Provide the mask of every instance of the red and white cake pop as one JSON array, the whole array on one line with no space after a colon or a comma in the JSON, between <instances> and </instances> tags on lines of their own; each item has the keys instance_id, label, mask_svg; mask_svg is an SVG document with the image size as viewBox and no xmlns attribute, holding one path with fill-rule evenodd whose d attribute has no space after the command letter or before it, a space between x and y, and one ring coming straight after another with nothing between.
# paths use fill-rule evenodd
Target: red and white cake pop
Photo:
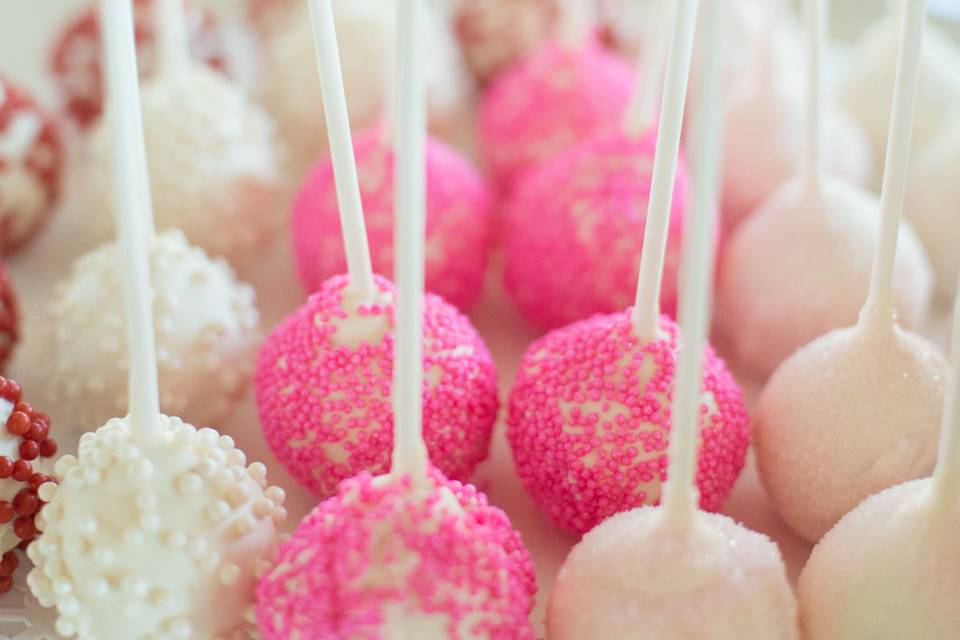
<instances>
[{"instance_id":1,"label":"red and white cake pop","mask_svg":"<svg viewBox=\"0 0 960 640\"><path fill-rule=\"evenodd\" d=\"M317 59L331 139L331 172L335 179L335 194L343 245L337 252L346 257L348 274L324 281L306 303L281 323L265 341L258 356L255 377L256 398L267 442L297 480L322 497L332 496L339 482L364 470L378 474L387 472L392 436L393 413L389 403L394 344L394 287L385 279L373 276L359 179L353 152L334 25L316 24L330 31L317 34ZM423 432L433 460L441 471L463 481L486 455L498 405L496 375L491 355L465 316L439 297L429 295L423 310L425 384L421 390L425 407ZM390 181L377 183L394 192Z\"/></svg>"},{"instance_id":2,"label":"red and white cake pop","mask_svg":"<svg viewBox=\"0 0 960 640\"><path fill-rule=\"evenodd\" d=\"M19 313L16 295L7 270L6 264L0 259L0 368L6 365L12 354L19 336Z\"/></svg>"},{"instance_id":3,"label":"red and white cake pop","mask_svg":"<svg viewBox=\"0 0 960 640\"><path fill-rule=\"evenodd\" d=\"M397 351L392 395L397 417L390 474L373 477L366 471L341 483L337 495L321 503L280 548L272 566L259 581L257 617L264 640L288 640L292 638L461 638L473 640L534 640L529 618L536 587L531 560L504 513L489 504L475 488L450 481L430 466L422 435L423 245L423 208L425 127L416 88L420 85L414 52L421 0L405 2L399 21L400 75L407 79L400 88L397 212L398 216L397 259ZM319 41L334 30L332 12L325 0L312 0Z\"/></svg>"},{"instance_id":4,"label":"red and white cake pop","mask_svg":"<svg viewBox=\"0 0 960 640\"><path fill-rule=\"evenodd\" d=\"M29 239L42 225L57 205L60 196L64 151L59 123L37 103L30 94L0 74L0 253L9 254Z\"/></svg>"},{"instance_id":5,"label":"red and white cake pop","mask_svg":"<svg viewBox=\"0 0 960 640\"><path fill-rule=\"evenodd\" d=\"M493 229L493 200L484 179L467 160L441 141L431 137L427 140L426 161L427 181L426 204L427 212L426 289L437 294L461 309L468 309L480 294L491 248ZM316 164L301 187L294 208L292 232L296 261L301 280L308 291L316 291L327 278L344 272L346 264L340 230L332 157L327 155ZM393 271L393 226L394 154L386 127L378 126L357 137L354 150L374 272L390 277Z\"/></svg>"},{"instance_id":6,"label":"red and white cake pop","mask_svg":"<svg viewBox=\"0 0 960 640\"><path fill-rule=\"evenodd\" d=\"M511 393L507 433L520 479L538 504L559 525L582 534L615 513L642 505L659 503L662 482L666 479L667 456L672 420L669 409L673 394L678 335L673 321L659 315L659 287L667 244L672 187L678 157L686 80L693 38L692 9L685 5L683 19L678 21L662 109L636 301L632 311L593 317L548 334L527 349ZM718 510L744 465L749 438L748 418L740 390L720 359L707 350L701 404L702 420L699 482L704 508Z\"/></svg>"},{"instance_id":7,"label":"red and white cake pop","mask_svg":"<svg viewBox=\"0 0 960 640\"><path fill-rule=\"evenodd\" d=\"M684 343L679 357L676 395L672 403L675 428L671 436L669 482L665 485L663 507L646 506L614 515L586 534L571 552L561 568L547 606L547 636L553 640L658 638L664 640L708 638L719 640L797 640L796 607L776 545L766 537L738 525L726 516L705 513L696 507L698 428L705 422L700 390L707 323L718 164L719 124L716 111L702 119L697 134L696 200L689 235L685 242L681 321ZM713 107L720 82L719 63L704 62L708 86L700 91L701 104ZM679 17L692 28L697 1L681 1ZM717 8L725 4L710 2L708 11L709 37L716 39ZM717 56L716 43L706 43L706 54Z\"/></svg>"},{"instance_id":8,"label":"red and white cake pop","mask_svg":"<svg viewBox=\"0 0 960 640\"><path fill-rule=\"evenodd\" d=\"M103 80L101 72L101 31L95 6L89 6L65 25L53 45L50 63L50 70L60 92L62 104L67 115L81 127L87 128L100 118L103 107ZM212 18L203 12L192 9L188 14L190 47L196 57L215 69L222 69L226 63L226 53ZM133 0L135 11L137 47L140 73L145 77L152 76L158 60L157 44L158 38L154 7L157 0Z\"/></svg>"},{"instance_id":9,"label":"red and white cake pop","mask_svg":"<svg viewBox=\"0 0 960 640\"><path fill-rule=\"evenodd\" d=\"M57 633L82 640L149 637L194 638L232 637L247 628L257 568L274 553L277 537L276 524L284 519L283 490L267 486L263 464L247 464L245 455L226 437L211 429L198 430L176 418L160 414L146 241L152 234L146 162L141 135L132 15L127 0L102 0L101 20L105 30L109 109L116 117L114 129L118 191L117 205L124 271L123 296L126 303L128 350L131 354L130 411L126 418L114 418L81 439L78 457L64 456L54 468L61 484L43 483L38 495L49 503L38 520L42 535L28 550L35 567L27 579L41 605L58 608Z\"/></svg>"},{"instance_id":10,"label":"red and white cake pop","mask_svg":"<svg viewBox=\"0 0 960 640\"><path fill-rule=\"evenodd\" d=\"M906 180L924 6L923 1L911 2L904 25L895 108L888 139L887 164L882 196L882 217L869 296L856 326L830 332L802 348L780 365L759 397L755 419L755 449L761 478L774 507L793 530L809 541L818 541L840 518L867 497L887 487L928 474L933 467L947 365L939 351L921 338L900 329L895 323L893 276L898 227Z\"/></svg>"}]
</instances>

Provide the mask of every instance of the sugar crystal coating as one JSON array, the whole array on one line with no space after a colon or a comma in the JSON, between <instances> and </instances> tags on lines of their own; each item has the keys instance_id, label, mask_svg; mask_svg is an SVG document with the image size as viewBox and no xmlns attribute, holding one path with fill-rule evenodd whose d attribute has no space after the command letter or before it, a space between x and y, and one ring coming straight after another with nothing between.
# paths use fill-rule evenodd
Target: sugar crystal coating
<instances>
[{"instance_id":1,"label":"sugar crystal coating","mask_svg":"<svg viewBox=\"0 0 960 640\"><path fill-rule=\"evenodd\" d=\"M469 308L480 293L491 247L493 229L492 198L482 176L461 155L440 141L430 137L426 149L426 241L425 252L426 288L461 309ZM346 267L331 156L326 153L314 167L301 188L294 207L292 229L296 260L301 279L308 291L316 291L327 278L345 272ZM393 146L382 125L356 136L354 145L372 264L375 272L391 278L393 270L394 220L393 198L394 176Z\"/></svg>"},{"instance_id":2,"label":"sugar crystal coating","mask_svg":"<svg viewBox=\"0 0 960 640\"><path fill-rule=\"evenodd\" d=\"M510 395L507 433L518 474L533 499L560 526L582 534L613 514L639 506L659 504L662 483L666 480L678 333L678 327L665 316L661 318L659 339L645 343L635 338L629 311L611 315L599 315L548 334L528 347ZM709 349L705 352L700 414L700 446L696 479L703 508L714 512L722 506L744 464L749 442L749 420L740 390L722 361Z\"/></svg>"},{"instance_id":3,"label":"sugar crystal coating","mask_svg":"<svg viewBox=\"0 0 960 640\"><path fill-rule=\"evenodd\" d=\"M378 474L388 471L394 435L391 396L394 349L394 287L389 281L376 276L378 295L372 306L360 305L350 299L347 276L337 276L325 282L306 304L285 319L265 341L258 356L254 381L257 403L266 438L277 457L301 483L322 498L332 495L339 482L363 470ZM433 463L452 478L467 479L477 464L486 457L498 405L496 373L492 357L469 320L437 296L427 294L424 311L424 438Z\"/></svg>"},{"instance_id":4,"label":"sugar crystal coating","mask_svg":"<svg viewBox=\"0 0 960 640\"><path fill-rule=\"evenodd\" d=\"M309 640L323 638L350 638L356 640L399 640L412 637L421 640L534 640L529 620L536 588L533 566L520 537L501 510L488 504L486 496L471 486L448 480L433 470L423 486L413 486L410 478L374 477L365 472L342 483L336 496L321 503L302 523L290 539L282 544L271 568L259 581L257 617L265 640Z\"/></svg>"}]
</instances>

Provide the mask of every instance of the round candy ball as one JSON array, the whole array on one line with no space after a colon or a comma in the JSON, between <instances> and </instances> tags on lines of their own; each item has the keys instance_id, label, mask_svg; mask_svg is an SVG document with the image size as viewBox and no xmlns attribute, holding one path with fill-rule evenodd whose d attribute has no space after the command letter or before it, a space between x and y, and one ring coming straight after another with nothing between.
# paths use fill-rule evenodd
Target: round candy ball
<instances>
[{"instance_id":1,"label":"round candy ball","mask_svg":"<svg viewBox=\"0 0 960 640\"><path fill-rule=\"evenodd\" d=\"M929 475L935 463L947 364L937 347L888 323L865 321L856 326L830 332L804 347L784 362L769 381L758 401L755 417L755 449L759 471L770 500L788 526L811 543L820 539L840 518L867 497L894 484Z\"/></svg>"},{"instance_id":2,"label":"round candy ball","mask_svg":"<svg viewBox=\"0 0 960 640\"><path fill-rule=\"evenodd\" d=\"M250 286L237 281L225 260L212 260L199 249L190 246L179 231L167 231L153 238L150 248L161 406L166 411L200 424L217 424L231 411L248 383L259 335L254 292ZM50 308L52 333L50 340L52 370L49 375L49 403L55 409L62 440L72 448L87 425L127 413L127 366L120 256L117 244L108 244L78 259L69 277L58 285Z\"/></svg>"},{"instance_id":3,"label":"round candy ball","mask_svg":"<svg viewBox=\"0 0 960 640\"><path fill-rule=\"evenodd\" d=\"M379 475L389 469L393 439L393 419L391 396L394 349L394 285L376 276L377 294L371 304L363 304L348 287L348 276L337 276L325 282L302 307L289 316L267 337L258 356L254 380L257 405L267 441L278 458L298 481L321 498L332 495L341 481L365 470ZM490 437L498 407L496 372L492 357L468 319L440 298L428 293L424 309L424 347L423 434L432 462L447 476L465 481L488 453Z\"/></svg>"},{"instance_id":4,"label":"round candy ball","mask_svg":"<svg viewBox=\"0 0 960 640\"><path fill-rule=\"evenodd\" d=\"M281 177L274 123L262 108L251 101L240 88L222 76L202 66L192 65L165 72L142 83L141 97L145 138L157 229L181 229L192 243L214 255L226 257L232 264L241 265L255 259L281 227L284 219L278 215ZM115 236L112 200L113 179L110 168L109 123L102 119L91 135L86 171L89 176L89 193L85 203L92 228L91 236L99 243Z\"/></svg>"},{"instance_id":5,"label":"round candy ball","mask_svg":"<svg viewBox=\"0 0 960 640\"><path fill-rule=\"evenodd\" d=\"M413 484L410 477L372 476L365 472L342 483L336 496L319 504L280 548L272 568L262 577L257 588L257 616L264 640L286 640L292 638L380 638L384 640L451 638L475 640L534 640L529 618L536 589L533 566L520 537L502 511L488 504L487 497L472 486L448 480L435 470L420 484Z\"/></svg>"},{"instance_id":6,"label":"round candy ball","mask_svg":"<svg viewBox=\"0 0 960 640\"><path fill-rule=\"evenodd\" d=\"M761 379L771 375L778 365L800 347L831 330L855 324L868 293L879 222L879 204L876 197L840 179L825 177L818 193L801 178L783 184L758 211L733 232L720 259L716 315L717 332L737 369ZM923 326L929 314L933 283L930 264L916 235L906 223L901 228L894 275L895 301L900 322L909 329Z\"/></svg>"},{"instance_id":7,"label":"round candy ball","mask_svg":"<svg viewBox=\"0 0 960 640\"><path fill-rule=\"evenodd\" d=\"M636 338L630 311L588 319L548 334L528 347L510 395L507 432L518 474L529 494L557 525L582 534L613 514L639 506L658 504L667 470L676 357L679 341L677 326L665 316L661 318L659 338L647 343ZM723 363L709 348L704 356L697 480L702 508L715 512L722 506L744 464L749 441L749 420L740 389Z\"/></svg>"},{"instance_id":8,"label":"round candy ball","mask_svg":"<svg viewBox=\"0 0 960 640\"><path fill-rule=\"evenodd\" d=\"M50 70L67 116L83 129L91 125L102 115L104 103L104 90L101 34L97 9L92 6L85 9L66 24L55 40L50 57ZM194 57L217 69L225 68L227 60L227 49L211 16L199 10L191 9L187 13L191 51ZM152 75L156 67L158 52L154 9L156 0L133 0L138 60L141 75L145 77Z\"/></svg>"},{"instance_id":9,"label":"round candy ball","mask_svg":"<svg viewBox=\"0 0 960 640\"><path fill-rule=\"evenodd\" d=\"M39 229L53 211L59 200L65 152L58 122L38 104L27 91L0 74L0 252L8 254L21 246Z\"/></svg>"},{"instance_id":10,"label":"round candy ball","mask_svg":"<svg viewBox=\"0 0 960 640\"><path fill-rule=\"evenodd\" d=\"M797 640L796 605L777 546L769 538L740 526L726 516L696 511L689 523L673 522L663 508L646 507L615 515L587 533L571 552L560 571L547 607L547 636L553 640L582 640L586 638L621 640L652 638L659 640L687 640L700 637L715 640Z\"/></svg>"},{"instance_id":11,"label":"round candy ball","mask_svg":"<svg viewBox=\"0 0 960 640\"><path fill-rule=\"evenodd\" d=\"M155 433L151 441L137 437L127 419L115 418L82 438L78 457L63 456L54 467L61 484L43 484L39 495L49 502L40 515L41 537L27 550L36 567L28 576L28 584L43 606L58 608L57 632L65 636L88 640L159 637L184 639L230 637L249 626L254 599L255 573L271 558L277 544L277 526L285 517L283 490L266 485L266 467L258 462L247 466L245 454L235 447L232 439L208 428L199 430L177 418L157 415L147 427Z\"/></svg>"},{"instance_id":12,"label":"round candy ball","mask_svg":"<svg viewBox=\"0 0 960 640\"><path fill-rule=\"evenodd\" d=\"M960 613L956 605L960 592L960 538L955 534L960 526L960 503L944 504L930 478L903 483L870 497L842 519L815 548L801 575L798 584L802 626L807 640L860 640L864 638L914 638L926 640L949 640L960 637Z\"/></svg>"},{"instance_id":13,"label":"round candy ball","mask_svg":"<svg viewBox=\"0 0 960 640\"><path fill-rule=\"evenodd\" d=\"M572 48L557 42L550 42L497 77L487 90L479 106L477 139L480 156L493 180L505 188L523 172L592 135L619 124L633 91L635 73L631 67L592 38L581 47Z\"/></svg>"},{"instance_id":14,"label":"round candy ball","mask_svg":"<svg viewBox=\"0 0 960 640\"><path fill-rule=\"evenodd\" d=\"M462 309L470 308L480 294L491 248L493 229L492 197L483 178L467 160L442 142L430 137L426 149L426 288ZM332 161L326 154L314 167L301 187L295 203L292 226L296 262L302 283L310 291L316 291L327 278L346 272L346 266ZM393 197L394 181L394 158L392 142L382 127L376 127L356 137L355 151L372 264L375 272L390 277L393 271L394 219Z\"/></svg>"},{"instance_id":15,"label":"round candy ball","mask_svg":"<svg viewBox=\"0 0 960 640\"><path fill-rule=\"evenodd\" d=\"M16 295L11 282L5 262L0 259L0 368L4 367L9 360L19 337L19 315Z\"/></svg>"},{"instance_id":16,"label":"round candy ball","mask_svg":"<svg viewBox=\"0 0 960 640\"><path fill-rule=\"evenodd\" d=\"M519 179L503 207L504 279L506 290L523 316L538 328L551 329L597 314L621 311L634 301L645 226L655 144L655 132L634 139L618 131L600 135L549 160ZM670 316L676 312L679 262L684 217L690 194L689 180L681 159L674 188L661 294L662 310Z\"/></svg>"}]
</instances>

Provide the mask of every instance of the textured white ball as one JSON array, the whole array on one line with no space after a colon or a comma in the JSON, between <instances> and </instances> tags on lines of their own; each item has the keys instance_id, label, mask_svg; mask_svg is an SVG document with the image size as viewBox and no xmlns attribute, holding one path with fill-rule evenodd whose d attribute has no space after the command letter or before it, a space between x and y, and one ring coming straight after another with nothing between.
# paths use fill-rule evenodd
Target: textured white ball
<instances>
[{"instance_id":1,"label":"textured white ball","mask_svg":"<svg viewBox=\"0 0 960 640\"><path fill-rule=\"evenodd\" d=\"M867 497L887 487L930 474L935 462L947 367L946 359L934 345L889 323L865 321L856 326L830 332L800 350L781 365L762 392L756 408L754 445L760 476L771 501L785 522L798 534L813 543L820 539L840 518Z\"/></svg>"},{"instance_id":2,"label":"textured white ball","mask_svg":"<svg viewBox=\"0 0 960 640\"><path fill-rule=\"evenodd\" d=\"M916 230L928 253L935 272L936 292L941 299L949 300L956 289L957 275L960 270L960 169L960 126L954 126L950 131L946 132L919 154L911 166L904 212Z\"/></svg>"},{"instance_id":3,"label":"textured white ball","mask_svg":"<svg viewBox=\"0 0 960 640\"><path fill-rule=\"evenodd\" d=\"M253 357L259 338L257 328L258 318L252 287L237 281L225 260L210 260L203 251L188 244L182 233L173 229L153 238L150 249L161 405L165 411L202 425L217 424L233 407L252 374ZM78 259L66 281L59 284L50 307L52 334L47 406L52 407L58 435L65 449L72 449L86 425L101 424L110 418L127 414L127 366L120 257L116 243L110 243Z\"/></svg>"},{"instance_id":4,"label":"textured white ball","mask_svg":"<svg viewBox=\"0 0 960 640\"><path fill-rule=\"evenodd\" d=\"M199 64L160 74L142 83L141 99L155 218L158 229L181 228L192 243L214 255L226 257L237 266L253 258L287 222L285 216L276 214L281 182L275 125L269 115L223 76ZM84 206L94 245L114 237L111 160L107 120L101 120L92 133L88 153L81 171L89 175Z\"/></svg>"},{"instance_id":5,"label":"textured white ball","mask_svg":"<svg viewBox=\"0 0 960 640\"><path fill-rule=\"evenodd\" d=\"M869 498L842 519L815 548L802 574L798 585L803 629L807 640L900 640L954 640L960 637L960 555L960 502L940 504L932 479L923 479L895 486Z\"/></svg>"},{"instance_id":6,"label":"textured white ball","mask_svg":"<svg viewBox=\"0 0 960 640\"><path fill-rule=\"evenodd\" d=\"M64 456L54 467L61 484L43 484L40 495L49 502L39 517L42 533L28 552L36 567L27 577L31 589L43 606L56 606L59 613L57 629L63 636L94 640L130 640L150 638L210 639L232 637L251 623L256 575L267 567L277 542L276 524L285 518L283 490L266 485L266 468L258 462L247 466L245 456L228 437L209 429L199 430L175 417L158 416L152 426L156 431L157 443L146 445L135 438L126 419L113 419L80 440L79 458Z\"/></svg>"},{"instance_id":7,"label":"textured white ball","mask_svg":"<svg viewBox=\"0 0 960 640\"><path fill-rule=\"evenodd\" d=\"M797 638L796 607L777 546L768 538L736 524L726 516L697 511L689 529L678 528L661 507L646 507L612 516L585 535L569 554L559 574L547 608L547 636L552 640L633 640L641 637L659 640L688 640L696 637L714 640L793 640Z\"/></svg>"},{"instance_id":8,"label":"textured white ball","mask_svg":"<svg viewBox=\"0 0 960 640\"><path fill-rule=\"evenodd\" d=\"M781 186L761 208L734 231L721 257L717 301L717 326L722 341L738 368L763 379L798 348L831 330L854 324L867 295L879 222L879 203L874 196L846 182L825 177L819 197L798 178ZM919 241L908 224L901 227L895 271L895 300L901 323L908 328L922 327L928 318L933 285L932 269Z\"/></svg>"}]
</instances>

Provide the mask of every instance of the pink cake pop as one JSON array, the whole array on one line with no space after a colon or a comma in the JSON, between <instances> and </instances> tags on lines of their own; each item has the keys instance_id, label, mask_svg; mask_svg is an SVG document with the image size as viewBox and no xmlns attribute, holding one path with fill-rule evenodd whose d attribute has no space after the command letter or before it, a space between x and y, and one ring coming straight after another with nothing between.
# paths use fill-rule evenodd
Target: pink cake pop
<instances>
[{"instance_id":1,"label":"pink cake pop","mask_svg":"<svg viewBox=\"0 0 960 640\"><path fill-rule=\"evenodd\" d=\"M505 187L527 169L609 126L622 116L627 106L633 84L631 67L603 47L592 33L584 33L584 24L589 23L584 6L587 0L571 0L571 5L561 26L561 37L548 42L541 48L496 78L483 97L478 112L478 139L480 155L495 184Z\"/></svg>"},{"instance_id":2,"label":"pink cake pop","mask_svg":"<svg viewBox=\"0 0 960 640\"><path fill-rule=\"evenodd\" d=\"M8 254L24 243L38 230L53 211L59 199L61 176L64 159L64 151L58 122L35 102L25 90L0 74L0 252Z\"/></svg>"},{"instance_id":3,"label":"pink cake pop","mask_svg":"<svg viewBox=\"0 0 960 640\"><path fill-rule=\"evenodd\" d=\"M485 181L463 156L438 139L431 137L427 143L426 169L427 173L427 254L426 258L427 288L462 309L470 308L480 293L491 247L492 225L492 199ZM293 237L297 267L304 286L310 291L316 291L325 279L343 272L345 267L344 249L341 243L332 157L328 153L315 166L302 185L294 206ZM361 192L374 271L390 277L392 273L393 253L393 211L394 155L386 127L378 126L358 137L354 150L357 160Z\"/></svg>"},{"instance_id":4,"label":"pink cake pop","mask_svg":"<svg viewBox=\"0 0 960 640\"><path fill-rule=\"evenodd\" d=\"M322 37L316 36L318 65L330 132L331 156L348 276L336 276L320 284L307 303L281 323L265 341L258 358L255 376L256 398L266 438L276 454L298 480L322 498L331 495L340 481L364 470L376 473L387 472L393 416L388 402L394 343L394 288L387 280L373 275L367 241L359 181L354 160L335 33L332 27ZM429 295L424 308L426 383L423 388L425 438L438 469L456 478L465 480L479 461L485 458L498 405L496 375L492 357L467 319L441 298Z\"/></svg>"},{"instance_id":5,"label":"pink cake pop","mask_svg":"<svg viewBox=\"0 0 960 640\"><path fill-rule=\"evenodd\" d=\"M430 467L422 434L423 333L424 161L425 132L423 91L414 56L421 0L410 0L400 13L398 46L403 82L400 88L397 205L398 218L397 251L397 352L392 399L397 415L390 474L374 477L365 471L341 484L337 495L320 504L281 547L272 566L259 581L257 617L264 640L288 640L292 638L462 638L494 640L534 640L529 618L536 588L532 565L520 538L502 511L493 507L475 488L450 481ZM311 0L318 35L332 32L332 14L325 0Z\"/></svg>"},{"instance_id":6,"label":"pink cake pop","mask_svg":"<svg viewBox=\"0 0 960 640\"><path fill-rule=\"evenodd\" d=\"M678 160L682 118L693 37L693 10L685 5L686 14L677 18L664 94L635 307L629 311L589 318L549 334L528 348L510 396L507 434L520 478L535 500L558 525L582 534L612 514L641 505L658 503L667 468L667 449L672 422L669 409L673 393L678 335L675 323L659 314L660 284L668 237L671 193ZM704 357L701 436L703 441L697 478L704 509L717 510L728 495L744 463L749 437L748 418L739 389L722 362L709 348Z\"/></svg>"}]
</instances>

